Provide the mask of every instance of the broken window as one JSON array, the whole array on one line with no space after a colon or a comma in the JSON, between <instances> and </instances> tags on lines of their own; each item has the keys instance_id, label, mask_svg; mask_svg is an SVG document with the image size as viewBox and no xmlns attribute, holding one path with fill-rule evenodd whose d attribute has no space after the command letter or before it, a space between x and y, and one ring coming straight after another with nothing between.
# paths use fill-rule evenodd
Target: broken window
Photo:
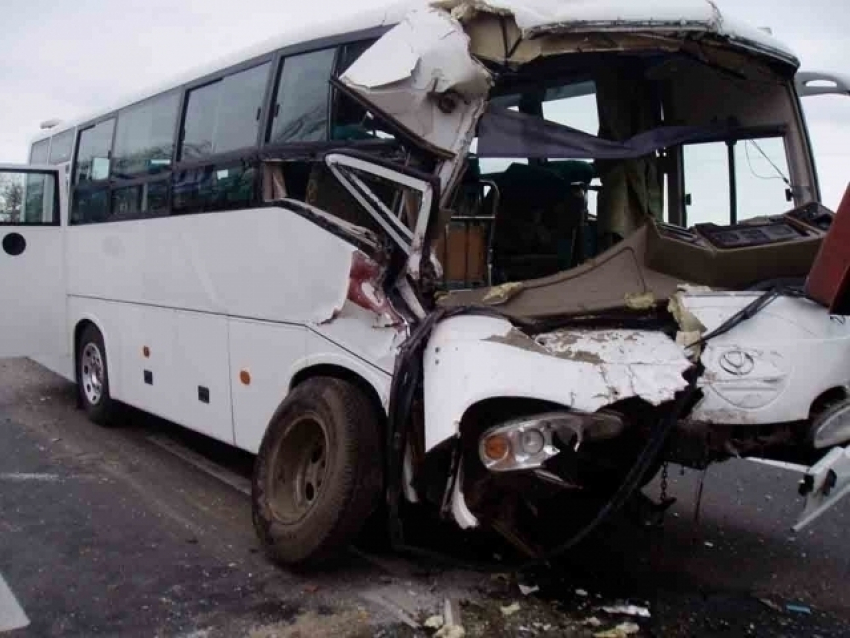
<instances>
[{"instance_id":1,"label":"broken window","mask_svg":"<svg viewBox=\"0 0 850 638\"><path fill-rule=\"evenodd\" d=\"M494 129L503 129L504 122L490 126L484 120L479 133L485 137L483 157L475 157L483 141L480 137L474 140L466 173L452 207L453 213L435 250L443 262L447 287L470 287L503 281L531 278L563 270L579 262L585 252L582 228L589 220L588 194L594 177L593 164L580 158L585 154L567 152L540 152L538 140L523 142L522 136L495 141L492 135ZM496 96L491 103L491 113L514 113L525 123L518 126L527 131L530 120L547 121L594 137L599 130L594 83L579 81L541 90L534 88L525 92Z\"/></svg>"},{"instance_id":2,"label":"broken window","mask_svg":"<svg viewBox=\"0 0 850 638\"><path fill-rule=\"evenodd\" d=\"M359 102L335 88L332 96L333 112L331 131L332 139L344 141L380 140L394 140L396 136L387 128L386 123L377 118ZM360 56L367 49L373 44L375 40L366 40L345 45L340 49L339 60L335 76L342 75Z\"/></svg>"}]
</instances>

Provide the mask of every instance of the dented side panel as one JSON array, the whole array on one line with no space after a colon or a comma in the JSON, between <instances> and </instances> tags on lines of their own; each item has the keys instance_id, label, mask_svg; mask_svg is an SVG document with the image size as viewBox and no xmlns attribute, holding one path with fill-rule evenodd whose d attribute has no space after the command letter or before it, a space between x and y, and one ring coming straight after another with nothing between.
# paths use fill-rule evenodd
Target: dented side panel
<instances>
[{"instance_id":1,"label":"dented side panel","mask_svg":"<svg viewBox=\"0 0 850 638\"><path fill-rule=\"evenodd\" d=\"M512 328L509 322L496 318L467 316L446 320L436 328L426 351L424 362L425 392L426 451L455 434L466 410L476 403L489 398L506 397L531 398L554 402L581 411L594 412L605 406L630 397L638 397L654 405L670 400L688 384L682 374L692 366L683 349L662 333L631 330L566 330L530 338Z\"/></svg>"},{"instance_id":2,"label":"dented side panel","mask_svg":"<svg viewBox=\"0 0 850 638\"><path fill-rule=\"evenodd\" d=\"M704 395L691 414L692 420L723 424L773 424L808 419L813 402L826 391L849 384L850 377L850 324L845 317L830 316L825 308L803 298L779 297L757 314L743 322L727 333L710 340L700 355L705 370L698 384ZM682 306L710 332L757 297L759 293L694 293L679 296Z\"/></svg>"}]
</instances>

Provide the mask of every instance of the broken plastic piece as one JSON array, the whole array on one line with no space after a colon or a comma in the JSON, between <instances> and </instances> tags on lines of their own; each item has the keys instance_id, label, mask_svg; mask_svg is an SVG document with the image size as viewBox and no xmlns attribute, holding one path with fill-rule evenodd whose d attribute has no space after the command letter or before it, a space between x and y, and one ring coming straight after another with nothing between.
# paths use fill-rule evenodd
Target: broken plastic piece
<instances>
[{"instance_id":1,"label":"broken plastic piece","mask_svg":"<svg viewBox=\"0 0 850 638\"><path fill-rule=\"evenodd\" d=\"M509 605L501 607L501 613L507 617L512 615L516 613L520 610L520 605L517 601Z\"/></svg>"},{"instance_id":2,"label":"broken plastic piece","mask_svg":"<svg viewBox=\"0 0 850 638\"><path fill-rule=\"evenodd\" d=\"M608 614L617 615L626 615L647 618L651 617L650 611L645 607L634 605L616 605L614 606L604 606L600 609Z\"/></svg>"},{"instance_id":3,"label":"broken plastic piece","mask_svg":"<svg viewBox=\"0 0 850 638\"><path fill-rule=\"evenodd\" d=\"M493 306L505 303L520 293L523 289L523 284L520 282L510 282L498 286L492 287L482 299L483 303Z\"/></svg>"},{"instance_id":4,"label":"broken plastic piece","mask_svg":"<svg viewBox=\"0 0 850 638\"><path fill-rule=\"evenodd\" d=\"M640 627L634 623L623 623L612 629L595 633L593 638L622 638L639 633Z\"/></svg>"},{"instance_id":5,"label":"broken plastic piece","mask_svg":"<svg viewBox=\"0 0 850 638\"><path fill-rule=\"evenodd\" d=\"M668 310L673 316L677 323L680 327L682 332L688 333L692 332L696 332L701 334L705 332L706 328L698 318L685 307L682 296L684 293L680 292L669 299Z\"/></svg>"},{"instance_id":6,"label":"broken plastic piece","mask_svg":"<svg viewBox=\"0 0 850 638\"><path fill-rule=\"evenodd\" d=\"M462 626L447 624L434 634L434 638L464 638L466 634L465 630Z\"/></svg>"},{"instance_id":7,"label":"broken plastic piece","mask_svg":"<svg viewBox=\"0 0 850 638\"><path fill-rule=\"evenodd\" d=\"M521 593L525 596L538 592L540 588L537 585L531 586L519 584L519 588Z\"/></svg>"},{"instance_id":8,"label":"broken plastic piece","mask_svg":"<svg viewBox=\"0 0 850 638\"><path fill-rule=\"evenodd\" d=\"M790 604L786 604L786 610L792 613L802 614L807 615L811 615L812 612L810 607L804 605L796 604L792 604L788 603Z\"/></svg>"},{"instance_id":9,"label":"broken plastic piece","mask_svg":"<svg viewBox=\"0 0 850 638\"><path fill-rule=\"evenodd\" d=\"M657 299L651 290L650 292L640 293L629 293L625 295L625 304L627 308L634 310L644 310L653 308L657 303Z\"/></svg>"},{"instance_id":10,"label":"broken plastic piece","mask_svg":"<svg viewBox=\"0 0 850 638\"><path fill-rule=\"evenodd\" d=\"M442 615L435 615L429 617L424 621L423 626L428 629L438 630L444 626L444 620Z\"/></svg>"}]
</instances>

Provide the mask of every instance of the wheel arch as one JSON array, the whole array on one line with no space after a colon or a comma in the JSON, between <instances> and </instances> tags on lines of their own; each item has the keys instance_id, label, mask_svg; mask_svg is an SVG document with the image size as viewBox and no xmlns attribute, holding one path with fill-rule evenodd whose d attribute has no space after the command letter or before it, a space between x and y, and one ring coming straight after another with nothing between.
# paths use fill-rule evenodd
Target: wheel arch
<instances>
[{"instance_id":1,"label":"wheel arch","mask_svg":"<svg viewBox=\"0 0 850 638\"><path fill-rule=\"evenodd\" d=\"M85 313L77 318L74 324L73 335L74 376L76 382L78 382L77 358L79 354L80 342L84 331L90 325L94 326L100 333L103 340L110 367L114 368L114 361L109 360L110 354L115 352L111 347L109 335L103 324L98 318L91 314Z\"/></svg>"},{"instance_id":2,"label":"wheel arch","mask_svg":"<svg viewBox=\"0 0 850 638\"><path fill-rule=\"evenodd\" d=\"M290 392L309 379L320 377L328 377L346 381L359 388L366 395L380 417L385 420L387 414L386 407L388 400L389 380L384 384L380 384L375 374L364 374L363 367L347 365L348 361L341 356L304 362L293 371L288 390Z\"/></svg>"}]
</instances>

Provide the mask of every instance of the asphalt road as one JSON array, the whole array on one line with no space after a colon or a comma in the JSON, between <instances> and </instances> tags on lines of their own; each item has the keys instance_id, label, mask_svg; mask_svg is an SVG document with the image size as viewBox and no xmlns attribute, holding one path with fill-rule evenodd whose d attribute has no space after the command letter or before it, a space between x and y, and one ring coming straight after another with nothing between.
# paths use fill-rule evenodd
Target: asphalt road
<instances>
[{"instance_id":1,"label":"asphalt road","mask_svg":"<svg viewBox=\"0 0 850 638\"><path fill-rule=\"evenodd\" d=\"M671 469L670 493L679 499L662 530L638 528L622 522L608 526L559 565L521 578L524 583L540 585L539 593L525 597L517 590L515 577L450 569L428 560L353 552L338 569L320 574L294 574L270 565L258 547L250 522L250 507L242 491L251 461L248 456L186 433L173 425L129 411L121 428L103 429L90 424L75 407L73 386L28 361L0 361L0 636L12 638L35 636L180 636L188 638L299 636L417 636L404 619L420 620L438 610L445 596L468 600L462 611L468 636L586 636L624 621L639 621L642 636L850 636L850 550L846 542L850 500L839 505L798 538L788 532L801 506L793 473L748 462L732 462L715 467L706 476L698 525L693 521L699 473ZM646 605L653 613L650 619L608 616L597 607L621 599ZM162 440L178 440L183 449L211 466L228 468L217 478L163 449ZM498 609L516 600L523 611L508 618ZM800 605L810 613L788 612L788 603ZM600 628L586 619L599 618ZM647 489L657 495L657 483Z\"/></svg>"}]
</instances>

